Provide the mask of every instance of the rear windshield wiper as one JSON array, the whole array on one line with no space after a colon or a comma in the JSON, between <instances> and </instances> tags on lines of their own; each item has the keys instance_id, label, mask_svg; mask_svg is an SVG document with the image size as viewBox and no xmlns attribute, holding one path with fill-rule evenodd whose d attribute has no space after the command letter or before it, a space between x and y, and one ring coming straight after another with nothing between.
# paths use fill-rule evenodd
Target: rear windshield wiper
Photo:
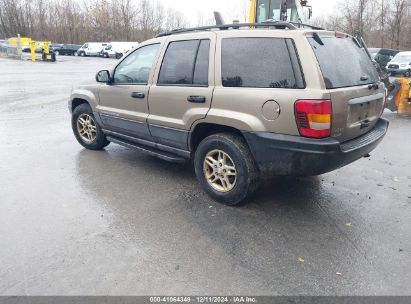
<instances>
[{"instance_id":1,"label":"rear windshield wiper","mask_svg":"<svg viewBox=\"0 0 411 304\"><path fill-rule=\"evenodd\" d=\"M362 48L362 47L359 41L354 37L352 37L353 42L360 48Z\"/></svg>"}]
</instances>

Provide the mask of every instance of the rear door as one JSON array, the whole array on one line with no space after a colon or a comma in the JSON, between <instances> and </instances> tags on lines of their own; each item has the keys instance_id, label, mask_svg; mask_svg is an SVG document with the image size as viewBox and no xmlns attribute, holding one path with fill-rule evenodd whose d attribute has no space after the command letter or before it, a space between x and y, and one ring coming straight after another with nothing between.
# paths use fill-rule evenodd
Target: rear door
<instances>
[{"instance_id":1,"label":"rear door","mask_svg":"<svg viewBox=\"0 0 411 304\"><path fill-rule=\"evenodd\" d=\"M308 38L320 66L326 87L331 96L333 112L332 129L332 136L341 142L349 140L362 135L372 129L381 115L384 107L385 88L373 64L363 48L361 48L351 36L345 35L324 35L326 36Z\"/></svg>"},{"instance_id":2,"label":"rear door","mask_svg":"<svg viewBox=\"0 0 411 304\"><path fill-rule=\"evenodd\" d=\"M198 33L194 35L177 36L170 42L165 50L161 66L157 68L156 79L150 89L149 102L149 109L150 113L148 120L150 131L156 141L162 144L185 150L187 149L188 132L195 121L205 117L210 108L214 87L213 71L216 35L212 33ZM196 37L193 40L187 37Z\"/></svg>"}]
</instances>

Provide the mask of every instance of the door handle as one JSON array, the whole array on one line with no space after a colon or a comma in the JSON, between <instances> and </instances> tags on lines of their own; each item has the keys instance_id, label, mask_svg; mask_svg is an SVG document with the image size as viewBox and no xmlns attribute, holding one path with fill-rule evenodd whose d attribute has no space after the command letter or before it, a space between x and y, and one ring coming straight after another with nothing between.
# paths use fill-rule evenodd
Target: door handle
<instances>
[{"instance_id":1,"label":"door handle","mask_svg":"<svg viewBox=\"0 0 411 304\"><path fill-rule=\"evenodd\" d=\"M197 103L205 103L206 101L206 97L202 96L189 96L187 99L188 102Z\"/></svg>"},{"instance_id":2,"label":"door handle","mask_svg":"<svg viewBox=\"0 0 411 304\"><path fill-rule=\"evenodd\" d=\"M138 98L142 99L145 98L145 94L142 92L132 92L131 95L132 98Z\"/></svg>"}]
</instances>

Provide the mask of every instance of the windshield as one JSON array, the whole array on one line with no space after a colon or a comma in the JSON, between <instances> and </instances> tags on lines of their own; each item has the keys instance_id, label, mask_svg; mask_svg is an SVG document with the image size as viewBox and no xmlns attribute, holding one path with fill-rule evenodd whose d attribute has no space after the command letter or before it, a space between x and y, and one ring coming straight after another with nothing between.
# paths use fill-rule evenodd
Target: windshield
<instances>
[{"instance_id":1,"label":"windshield","mask_svg":"<svg viewBox=\"0 0 411 304\"><path fill-rule=\"evenodd\" d=\"M355 86L374 83L379 81L379 76L372 62L366 53L364 49L360 48L351 38L321 37L322 45L313 38L308 38L310 43L319 63L327 89L330 89Z\"/></svg>"},{"instance_id":2,"label":"windshield","mask_svg":"<svg viewBox=\"0 0 411 304\"><path fill-rule=\"evenodd\" d=\"M392 60L394 62L403 63L407 63L411 62L411 55L409 55L399 54L395 56Z\"/></svg>"},{"instance_id":3,"label":"windshield","mask_svg":"<svg viewBox=\"0 0 411 304\"><path fill-rule=\"evenodd\" d=\"M280 0L258 0L257 7L257 22L263 22L269 19L281 20L281 4L286 2L287 6L287 20L293 22L299 22L305 23L302 8L298 0L286 0L288 1Z\"/></svg>"},{"instance_id":4,"label":"windshield","mask_svg":"<svg viewBox=\"0 0 411 304\"><path fill-rule=\"evenodd\" d=\"M106 50L111 50L112 49L112 45L107 45L105 49Z\"/></svg>"}]
</instances>

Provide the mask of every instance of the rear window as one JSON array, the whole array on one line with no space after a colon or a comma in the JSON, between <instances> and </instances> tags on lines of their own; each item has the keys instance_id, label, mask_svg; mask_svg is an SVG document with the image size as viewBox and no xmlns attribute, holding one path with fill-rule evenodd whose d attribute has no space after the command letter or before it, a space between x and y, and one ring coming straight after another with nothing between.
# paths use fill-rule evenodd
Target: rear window
<instances>
[{"instance_id":1,"label":"rear window","mask_svg":"<svg viewBox=\"0 0 411 304\"><path fill-rule=\"evenodd\" d=\"M222 40L222 83L224 87L244 87L267 88L304 88L304 82L298 59L292 39L274 38L228 38Z\"/></svg>"},{"instance_id":2,"label":"rear window","mask_svg":"<svg viewBox=\"0 0 411 304\"><path fill-rule=\"evenodd\" d=\"M360 48L351 38L321 37L321 39L324 45L322 45L313 38L308 38L314 52L319 63L327 89L341 88L344 87L356 86L378 82L379 80L379 76L372 62L366 53L364 49Z\"/></svg>"}]
</instances>

